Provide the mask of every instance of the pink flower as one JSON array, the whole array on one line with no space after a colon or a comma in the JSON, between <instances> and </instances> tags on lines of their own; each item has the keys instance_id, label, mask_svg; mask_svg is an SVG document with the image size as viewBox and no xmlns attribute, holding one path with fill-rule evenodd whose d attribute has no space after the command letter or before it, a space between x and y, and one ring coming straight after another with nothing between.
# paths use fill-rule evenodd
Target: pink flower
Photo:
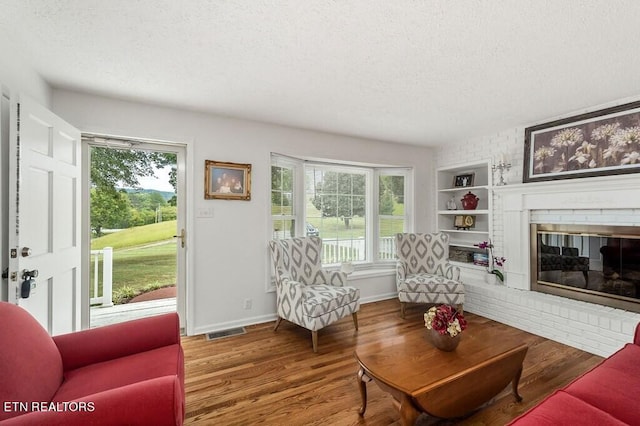
<instances>
[{"instance_id":1,"label":"pink flower","mask_svg":"<svg viewBox=\"0 0 640 426\"><path fill-rule=\"evenodd\" d=\"M476 245L481 249L487 249L492 247L492 246L489 242L485 241L482 242Z\"/></svg>"},{"instance_id":2,"label":"pink flower","mask_svg":"<svg viewBox=\"0 0 640 426\"><path fill-rule=\"evenodd\" d=\"M488 241L484 241L475 245L480 249L488 250L489 258L489 264L487 268L488 273L497 275L500 281L504 281L504 276L502 272L497 268L503 266L506 261L506 257L493 256L493 245L490 240Z\"/></svg>"},{"instance_id":3,"label":"pink flower","mask_svg":"<svg viewBox=\"0 0 640 426\"><path fill-rule=\"evenodd\" d=\"M436 330L439 334L444 335L448 334L453 337L466 329L467 323L463 315L451 306L443 304L443 305L431 307L424 315L425 323L426 328Z\"/></svg>"}]
</instances>

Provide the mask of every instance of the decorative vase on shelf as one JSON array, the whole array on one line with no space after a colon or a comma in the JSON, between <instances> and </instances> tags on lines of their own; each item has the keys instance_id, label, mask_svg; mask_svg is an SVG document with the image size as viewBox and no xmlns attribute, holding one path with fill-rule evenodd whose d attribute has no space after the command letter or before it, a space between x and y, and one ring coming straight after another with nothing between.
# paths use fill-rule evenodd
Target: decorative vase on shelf
<instances>
[{"instance_id":1,"label":"decorative vase on shelf","mask_svg":"<svg viewBox=\"0 0 640 426\"><path fill-rule=\"evenodd\" d=\"M495 285L498 283L498 278L496 274L492 273L487 273L485 277L486 284Z\"/></svg>"},{"instance_id":2,"label":"decorative vase on shelf","mask_svg":"<svg viewBox=\"0 0 640 426\"><path fill-rule=\"evenodd\" d=\"M463 209L466 210L472 210L476 209L478 204L479 198L474 194L469 191L461 200Z\"/></svg>"},{"instance_id":3,"label":"decorative vase on shelf","mask_svg":"<svg viewBox=\"0 0 640 426\"><path fill-rule=\"evenodd\" d=\"M455 350L460 342L462 333L458 333L457 335L453 337L448 334L443 335L433 329L428 330L429 334L432 345L438 349L446 352L450 352Z\"/></svg>"}]
</instances>

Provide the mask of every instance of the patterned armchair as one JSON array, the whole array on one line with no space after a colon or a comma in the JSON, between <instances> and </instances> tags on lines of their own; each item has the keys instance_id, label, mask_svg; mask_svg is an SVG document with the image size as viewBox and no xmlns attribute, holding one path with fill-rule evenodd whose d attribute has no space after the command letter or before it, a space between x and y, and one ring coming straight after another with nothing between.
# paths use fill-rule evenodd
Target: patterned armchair
<instances>
[{"instance_id":1,"label":"patterned armchair","mask_svg":"<svg viewBox=\"0 0 640 426\"><path fill-rule=\"evenodd\" d=\"M321 263L322 241L319 237L311 236L269 242L275 275L277 299L277 320L274 328L276 332L283 318L312 331L313 352L317 352L318 330L323 328L351 314L356 330L358 329L357 317L360 301L359 289L345 285L347 281L347 275L339 271L330 271L323 269Z\"/></svg>"},{"instance_id":2,"label":"patterned armchair","mask_svg":"<svg viewBox=\"0 0 640 426\"><path fill-rule=\"evenodd\" d=\"M443 304L456 305L461 312L465 297L463 285L460 281L460 269L450 264L448 260L449 248L449 236L444 233L421 234L417 233L398 233L396 237L396 251L398 256L396 281L398 294L401 306L401 317L405 318L405 308L407 303Z\"/></svg>"}]
</instances>

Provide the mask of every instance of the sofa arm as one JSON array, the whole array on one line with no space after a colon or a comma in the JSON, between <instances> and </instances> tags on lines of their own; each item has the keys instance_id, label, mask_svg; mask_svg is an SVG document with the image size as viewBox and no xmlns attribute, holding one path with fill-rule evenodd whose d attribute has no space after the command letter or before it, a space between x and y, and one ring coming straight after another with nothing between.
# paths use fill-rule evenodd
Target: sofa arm
<instances>
[{"instance_id":1,"label":"sofa arm","mask_svg":"<svg viewBox=\"0 0 640 426\"><path fill-rule=\"evenodd\" d=\"M62 357L64 372L91 364L105 361L166 346L180 343L179 317L176 312L106 326L52 337Z\"/></svg>"},{"instance_id":2,"label":"sofa arm","mask_svg":"<svg viewBox=\"0 0 640 426\"><path fill-rule=\"evenodd\" d=\"M32 411L0 422L0 426L35 426L110 425L123 424L136 426L159 425L182 425L184 420L184 394L182 386L177 376L165 376L94 394L77 400L71 401L45 403L39 406L42 411Z\"/></svg>"}]
</instances>

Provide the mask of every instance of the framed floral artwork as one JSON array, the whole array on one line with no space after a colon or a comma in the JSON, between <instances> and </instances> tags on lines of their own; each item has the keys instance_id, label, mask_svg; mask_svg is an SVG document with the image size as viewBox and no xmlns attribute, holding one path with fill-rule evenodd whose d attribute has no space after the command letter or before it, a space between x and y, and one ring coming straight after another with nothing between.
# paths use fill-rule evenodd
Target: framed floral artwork
<instances>
[{"instance_id":1,"label":"framed floral artwork","mask_svg":"<svg viewBox=\"0 0 640 426\"><path fill-rule=\"evenodd\" d=\"M640 172L640 101L613 107L526 128L525 133L525 144L523 182L531 182Z\"/></svg>"},{"instance_id":2,"label":"framed floral artwork","mask_svg":"<svg viewBox=\"0 0 640 426\"><path fill-rule=\"evenodd\" d=\"M205 160L205 199L251 200L251 164L243 164Z\"/></svg>"}]
</instances>

